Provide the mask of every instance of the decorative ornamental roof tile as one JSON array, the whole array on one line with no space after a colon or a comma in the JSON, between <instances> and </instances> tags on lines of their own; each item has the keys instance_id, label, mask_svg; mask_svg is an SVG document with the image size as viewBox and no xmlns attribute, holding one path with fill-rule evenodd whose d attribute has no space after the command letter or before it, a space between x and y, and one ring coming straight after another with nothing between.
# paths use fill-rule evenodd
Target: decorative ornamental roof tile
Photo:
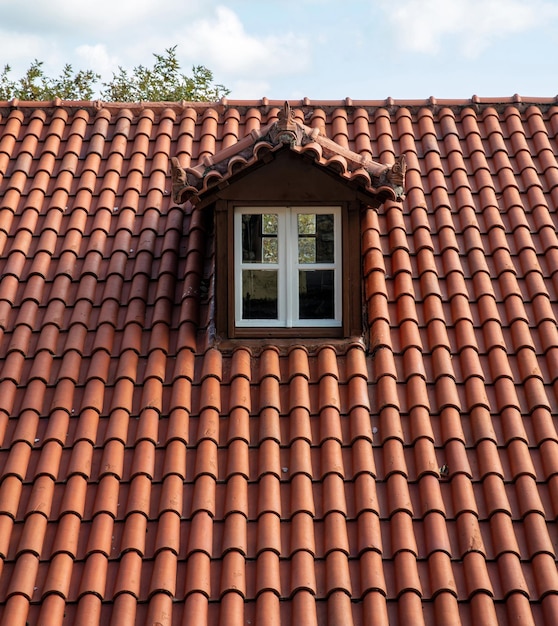
<instances>
[{"instance_id":1,"label":"decorative ornamental roof tile","mask_svg":"<svg viewBox=\"0 0 558 626\"><path fill-rule=\"evenodd\" d=\"M203 154L198 165L191 167L182 167L178 157L171 157L173 200L178 203L189 202L196 204L216 186L224 183L240 172L267 158L268 154L287 148L298 154L308 157L318 166L329 169L343 179L372 195L402 201L404 194L406 163L404 155L389 165L376 162L369 157L364 150L359 153L352 151L338 141L330 139L322 133L318 127L309 127L299 121L289 104L285 102L283 109L278 111L277 120L249 133L245 137L216 153Z\"/></svg>"}]
</instances>

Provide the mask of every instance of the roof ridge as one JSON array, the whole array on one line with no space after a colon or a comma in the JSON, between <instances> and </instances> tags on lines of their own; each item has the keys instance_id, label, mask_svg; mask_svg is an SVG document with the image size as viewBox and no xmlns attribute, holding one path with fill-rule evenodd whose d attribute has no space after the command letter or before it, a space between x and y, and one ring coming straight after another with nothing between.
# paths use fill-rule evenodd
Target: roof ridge
<instances>
[{"instance_id":1,"label":"roof ridge","mask_svg":"<svg viewBox=\"0 0 558 626\"><path fill-rule=\"evenodd\" d=\"M348 98L342 99L313 99L307 98L286 100L292 108L309 107L329 109L344 107L355 108L394 108L437 107L444 106L455 107L509 105L507 104L549 106L558 104L558 95L545 97L523 96L517 94L499 97L495 96L481 97L475 94L468 98L437 98L433 96L422 99L393 98L389 96L383 99L361 100ZM160 101L114 102L99 100L65 100L58 98L46 101L13 99L0 101L0 109L43 109L63 107L68 108L77 108L117 110L128 109L135 111L147 109L163 109L168 108L179 111L191 108L200 110L219 108L225 110L230 107L258 107L283 108L285 99L269 99L264 97L260 99L234 99L222 98L218 101Z\"/></svg>"}]
</instances>

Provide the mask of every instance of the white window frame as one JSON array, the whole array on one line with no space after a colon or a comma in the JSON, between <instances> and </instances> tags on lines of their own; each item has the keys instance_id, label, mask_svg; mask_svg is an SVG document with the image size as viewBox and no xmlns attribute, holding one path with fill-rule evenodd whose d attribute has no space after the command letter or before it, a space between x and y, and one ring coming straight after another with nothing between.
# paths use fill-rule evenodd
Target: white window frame
<instances>
[{"instance_id":1,"label":"white window frame","mask_svg":"<svg viewBox=\"0 0 558 626\"><path fill-rule=\"evenodd\" d=\"M235 322L236 326L262 328L266 327L287 328L340 327L342 323L342 219L340 206L257 206L255 207L236 207L234 213L234 268ZM297 214L334 214L334 263L298 263L298 241ZM278 270L278 319L242 319L242 273L244 269L261 270ZM242 262L242 217L246 214L278 214L278 264ZM334 270L334 319L300 319L298 298L299 290L299 270Z\"/></svg>"}]
</instances>

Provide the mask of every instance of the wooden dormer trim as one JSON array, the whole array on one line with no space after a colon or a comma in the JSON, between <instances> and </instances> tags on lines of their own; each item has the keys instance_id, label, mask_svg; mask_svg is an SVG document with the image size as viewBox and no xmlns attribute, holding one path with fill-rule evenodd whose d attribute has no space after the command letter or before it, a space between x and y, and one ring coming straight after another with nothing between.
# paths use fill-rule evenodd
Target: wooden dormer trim
<instances>
[{"instance_id":1,"label":"wooden dormer trim","mask_svg":"<svg viewBox=\"0 0 558 626\"><path fill-rule=\"evenodd\" d=\"M332 338L357 337L363 335L362 300L362 279L360 241L360 213L363 208L367 208L371 205L363 202L358 192L299 156L288 152L276 154L269 163L219 190L217 197L206 210L211 210L214 216L216 240L215 295L215 322L217 335L220 339L267 338ZM324 328L241 328L235 326L234 283L233 218L235 207L262 206L269 207L286 205L305 206L340 206L342 218L342 327Z\"/></svg>"}]
</instances>

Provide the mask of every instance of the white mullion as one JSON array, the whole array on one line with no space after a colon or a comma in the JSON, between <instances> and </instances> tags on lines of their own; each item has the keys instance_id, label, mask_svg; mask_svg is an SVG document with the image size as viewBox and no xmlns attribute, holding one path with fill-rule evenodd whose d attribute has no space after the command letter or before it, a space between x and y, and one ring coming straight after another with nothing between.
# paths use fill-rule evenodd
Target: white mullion
<instances>
[{"instance_id":1,"label":"white mullion","mask_svg":"<svg viewBox=\"0 0 558 626\"><path fill-rule=\"evenodd\" d=\"M293 310L296 299L294 298L292 284L296 283L295 288L298 284L298 277L289 279L295 272L293 270L293 243L292 239L293 227L293 214L289 207L285 207L282 212L283 220L283 235L285 256L284 261L281 265L284 272L284 290L283 290L285 306L285 325L288 329L293 327Z\"/></svg>"}]
</instances>

